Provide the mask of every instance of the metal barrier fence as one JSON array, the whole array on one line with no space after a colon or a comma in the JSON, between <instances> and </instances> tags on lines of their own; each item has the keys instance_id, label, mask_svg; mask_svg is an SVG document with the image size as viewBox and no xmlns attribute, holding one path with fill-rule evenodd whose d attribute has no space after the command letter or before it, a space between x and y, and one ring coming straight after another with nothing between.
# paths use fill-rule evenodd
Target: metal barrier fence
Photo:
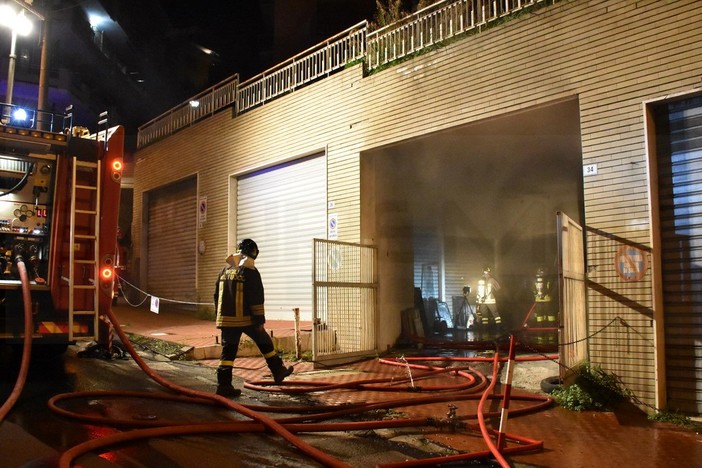
<instances>
[{"instance_id":1,"label":"metal barrier fence","mask_svg":"<svg viewBox=\"0 0 702 468\"><path fill-rule=\"evenodd\" d=\"M487 24L539 4L561 0L443 0L376 31L368 32L368 25L365 20L268 70L239 84L237 75L225 80L143 125L138 128L137 146L141 148L222 109L234 105L234 114L244 112L324 77L353 63L363 59L369 72L466 32L479 30Z\"/></svg>"},{"instance_id":2,"label":"metal barrier fence","mask_svg":"<svg viewBox=\"0 0 702 468\"><path fill-rule=\"evenodd\" d=\"M371 246L319 239L314 239L314 259L313 280L314 300L312 345L314 362L338 363L362 356L374 355L376 351L377 259L377 249Z\"/></svg>"}]
</instances>

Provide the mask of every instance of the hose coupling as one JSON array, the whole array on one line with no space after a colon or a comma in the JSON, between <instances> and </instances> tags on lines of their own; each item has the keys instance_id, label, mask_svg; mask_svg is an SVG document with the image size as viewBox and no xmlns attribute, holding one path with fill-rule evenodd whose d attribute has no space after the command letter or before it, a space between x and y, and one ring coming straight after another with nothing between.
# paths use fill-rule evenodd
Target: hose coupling
<instances>
[{"instance_id":1,"label":"hose coupling","mask_svg":"<svg viewBox=\"0 0 702 468\"><path fill-rule=\"evenodd\" d=\"M437 428L446 428L449 432L454 433L467 428L467 424L463 421L457 418L456 419L440 418L428 418L426 424Z\"/></svg>"}]
</instances>

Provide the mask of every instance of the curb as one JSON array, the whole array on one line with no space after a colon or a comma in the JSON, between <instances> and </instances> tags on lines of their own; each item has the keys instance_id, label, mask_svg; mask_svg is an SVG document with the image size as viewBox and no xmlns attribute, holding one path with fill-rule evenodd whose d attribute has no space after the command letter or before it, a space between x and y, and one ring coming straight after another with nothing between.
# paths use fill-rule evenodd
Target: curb
<instances>
[{"instance_id":1,"label":"curb","mask_svg":"<svg viewBox=\"0 0 702 468\"><path fill-rule=\"evenodd\" d=\"M219 343L214 345L194 347L188 354L192 359L197 360L220 359L222 346ZM254 342L246 336L242 336L237 353L237 357L256 357L260 356L260 352ZM276 350L282 352L295 353L295 336L285 336L283 337L272 337L273 342ZM304 334L300 336L301 346L301 352L311 351L311 334Z\"/></svg>"}]
</instances>

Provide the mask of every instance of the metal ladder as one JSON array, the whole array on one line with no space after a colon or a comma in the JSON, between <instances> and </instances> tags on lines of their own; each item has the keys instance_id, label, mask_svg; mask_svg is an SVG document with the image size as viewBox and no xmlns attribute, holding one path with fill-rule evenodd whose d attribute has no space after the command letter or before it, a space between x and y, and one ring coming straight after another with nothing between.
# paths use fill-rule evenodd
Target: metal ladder
<instances>
[{"instance_id":1,"label":"metal ladder","mask_svg":"<svg viewBox=\"0 0 702 468\"><path fill-rule=\"evenodd\" d=\"M98 268L100 221L99 211L100 201L100 193L101 169L99 164L95 162L88 162L79 160L74 156L72 160L71 206L70 217L70 252L68 281L69 285L69 300L68 304L69 324L68 330L69 334L69 341L73 341L76 334L74 328L74 321L76 316L92 316L93 326L93 331L92 335L81 333L77 337L98 340L98 289L99 283ZM93 299L91 309L75 310L74 295L76 290L87 290L92 291ZM76 220L76 215L86 215L92 217L93 227L93 232L88 234L76 234L77 225ZM76 277L76 265L83 265L87 267L92 267L92 284L77 284ZM92 259L75 259L76 241L92 246ZM93 171L95 176L95 185L78 184L78 174L79 168L88 171ZM77 209L77 196L91 191L96 193L86 198L94 200L94 205L87 209Z\"/></svg>"}]
</instances>

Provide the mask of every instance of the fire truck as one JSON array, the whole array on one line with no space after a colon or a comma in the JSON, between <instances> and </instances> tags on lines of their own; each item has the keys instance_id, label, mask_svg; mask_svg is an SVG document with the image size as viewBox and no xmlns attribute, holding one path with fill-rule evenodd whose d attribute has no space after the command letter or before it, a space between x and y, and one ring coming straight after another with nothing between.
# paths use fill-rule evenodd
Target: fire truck
<instances>
[{"instance_id":1,"label":"fire truck","mask_svg":"<svg viewBox=\"0 0 702 468\"><path fill-rule=\"evenodd\" d=\"M124 145L124 130L122 126L109 127L106 113L101 114L94 133L83 127L74 126L71 108L60 114L25 110L8 104L1 105L0 132L0 343L18 344L24 342L28 329L26 317L31 312L32 345L65 351L66 346L79 340L105 341L109 325L104 320L112 303L115 270L116 240Z\"/></svg>"}]
</instances>

